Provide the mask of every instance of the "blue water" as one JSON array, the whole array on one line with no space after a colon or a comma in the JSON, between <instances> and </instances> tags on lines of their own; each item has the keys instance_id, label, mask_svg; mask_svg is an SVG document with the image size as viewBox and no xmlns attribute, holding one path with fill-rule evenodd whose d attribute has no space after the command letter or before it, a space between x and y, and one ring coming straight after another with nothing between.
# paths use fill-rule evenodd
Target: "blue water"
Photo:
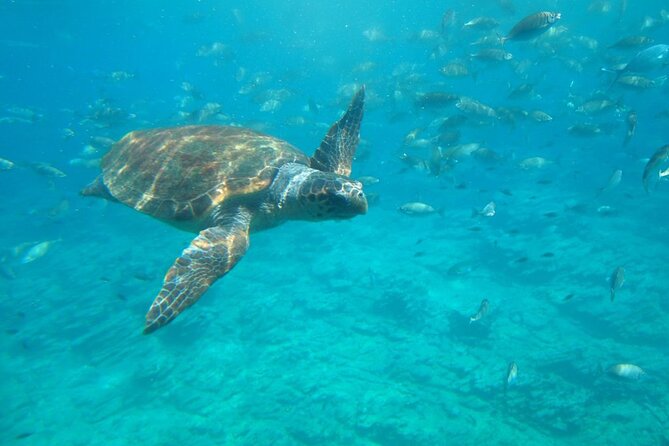
<instances>
[{"instance_id":1,"label":"blue water","mask_svg":"<svg viewBox=\"0 0 669 446\"><path fill-rule=\"evenodd\" d=\"M0 3L0 157L16 164L0 173L0 444L45 445L205 445L638 444L669 445L669 362L667 181L653 181L647 194L640 179L647 159L669 141L669 66L661 63L640 75L655 82L651 89L624 87L607 71L654 44L669 44L669 9L662 1L485 1L467 2L389 1L105 2L16 0ZM170 265L193 236L119 204L79 196L78 191L98 175L97 161L109 148L99 137L115 140L134 129L191 124L242 124L287 140L310 155L360 84L367 85L367 102L353 177L375 176L379 181L364 188L372 201L368 214L347 221L293 222L251 236L251 247L241 263L172 323L147 337L141 334L145 314ZM562 19L536 40L505 42L511 61L488 62L475 59L476 40L489 35L491 49L523 17L538 10L561 11ZM417 94L446 92L473 99L496 109L496 118L464 113L453 104L416 107ZM466 114L457 143L437 143L443 118ZM428 161L438 146L443 157L439 174L401 160L401 154ZM640 380L612 376L610 366L632 363L646 371ZM449 155L455 144L477 143L497 156ZM437 210L428 216L410 216L397 211L401 205L419 200ZM478 16L494 17L500 25L490 31L466 29L462 25ZM632 48L609 49L620 37L646 35L653 41ZM610 275L620 265L626 277L613 302L609 298ZM439 69L452 61L466 65L469 75L445 77ZM587 113L577 110L591 99L611 101L604 110ZM624 146L629 110L638 113L636 132ZM594 136L577 136L569 127L586 124L598 128ZM481 321L468 322L485 297L491 306ZM34 163L47 163L67 176L40 175ZM494 217L471 215L492 201L497 205ZM46 247L33 261L25 261L26 252L43 241ZM622 170L622 181L600 192L616 168ZM514 99L509 93L524 83L532 85L530 93ZM509 363L518 364L518 378L506 386ZM540 109L553 119L537 123L528 113ZM542 157L543 167L521 168L529 157ZM442 27L442 18L449 9L455 16Z\"/></svg>"}]
</instances>

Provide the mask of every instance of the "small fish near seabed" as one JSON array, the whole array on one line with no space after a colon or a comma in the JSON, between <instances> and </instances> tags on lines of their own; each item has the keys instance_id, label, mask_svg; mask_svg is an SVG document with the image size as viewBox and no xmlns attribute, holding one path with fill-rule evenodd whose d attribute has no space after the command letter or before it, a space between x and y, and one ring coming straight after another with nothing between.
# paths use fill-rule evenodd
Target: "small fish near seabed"
<instances>
[{"instance_id":1,"label":"small fish near seabed","mask_svg":"<svg viewBox=\"0 0 669 446\"><path fill-rule=\"evenodd\" d=\"M622 363L611 366L607 371L609 375L617 378L621 378L627 380L638 380L642 378L646 373L642 368L636 365L627 363Z\"/></svg>"},{"instance_id":2,"label":"small fish near seabed","mask_svg":"<svg viewBox=\"0 0 669 446\"><path fill-rule=\"evenodd\" d=\"M608 180L606 185L600 188L597 193L597 197L604 193L608 192L616 188L620 184L622 177L623 171L617 168L610 176Z\"/></svg>"},{"instance_id":3,"label":"small fish near seabed","mask_svg":"<svg viewBox=\"0 0 669 446\"><path fill-rule=\"evenodd\" d=\"M627 146L630 141L635 133L638 117L637 119L637 114L634 110L630 110L627 115L626 119L627 129L625 138L623 142L623 146Z\"/></svg>"},{"instance_id":4,"label":"small fish near seabed","mask_svg":"<svg viewBox=\"0 0 669 446\"><path fill-rule=\"evenodd\" d=\"M496 204L492 201L488 203L481 209L472 209L472 217L476 217L480 216L485 217L491 217L495 216L496 212Z\"/></svg>"},{"instance_id":5,"label":"small fish near seabed","mask_svg":"<svg viewBox=\"0 0 669 446\"><path fill-rule=\"evenodd\" d=\"M648 194L651 179L659 180L661 178L658 171L662 170L662 165L669 160L669 144L657 149L646 164L643 172L642 179L644 189Z\"/></svg>"},{"instance_id":6,"label":"small fish near seabed","mask_svg":"<svg viewBox=\"0 0 669 446\"><path fill-rule=\"evenodd\" d=\"M2 158L0 158L0 171L6 170L10 170L14 168L15 167L15 163L6 159Z\"/></svg>"},{"instance_id":7,"label":"small fish near seabed","mask_svg":"<svg viewBox=\"0 0 669 446\"><path fill-rule=\"evenodd\" d=\"M53 244L61 240L56 240L44 241L36 244L29 249L22 257L20 261L21 264L25 264L30 263L44 256L49 250Z\"/></svg>"},{"instance_id":8,"label":"small fish near seabed","mask_svg":"<svg viewBox=\"0 0 669 446\"><path fill-rule=\"evenodd\" d=\"M504 386L505 392L511 384L512 385L516 382L518 374L518 367L516 363L512 361L508 366L507 369L506 378L504 384Z\"/></svg>"},{"instance_id":9,"label":"small fish near seabed","mask_svg":"<svg viewBox=\"0 0 669 446\"><path fill-rule=\"evenodd\" d=\"M624 268L619 266L615 269L611 275L609 282L610 286L610 298L613 303L616 293L617 289L618 290L623 286L625 279L625 273Z\"/></svg>"},{"instance_id":10,"label":"small fish near seabed","mask_svg":"<svg viewBox=\"0 0 669 446\"><path fill-rule=\"evenodd\" d=\"M559 20L561 19L561 13L555 12L542 11L529 15L517 23L509 32L506 36L500 37L501 44L503 45L506 41L511 40L519 41L532 39L544 33Z\"/></svg>"},{"instance_id":11,"label":"small fish near seabed","mask_svg":"<svg viewBox=\"0 0 669 446\"><path fill-rule=\"evenodd\" d=\"M469 318L469 322L470 324L474 322L480 321L482 319L487 315L489 308L489 302L487 299L483 299L480 304L478 311Z\"/></svg>"},{"instance_id":12,"label":"small fish near seabed","mask_svg":"<svg viewBox=\"0 0 669 446\"><path fill-rule=\"evenodd\" d=\"M423 216L430 215L436 213L442 213L430 205L422 202L407 202L399 207L399 211L404 214L414 216Z\"/></svg>"}]
</instances>

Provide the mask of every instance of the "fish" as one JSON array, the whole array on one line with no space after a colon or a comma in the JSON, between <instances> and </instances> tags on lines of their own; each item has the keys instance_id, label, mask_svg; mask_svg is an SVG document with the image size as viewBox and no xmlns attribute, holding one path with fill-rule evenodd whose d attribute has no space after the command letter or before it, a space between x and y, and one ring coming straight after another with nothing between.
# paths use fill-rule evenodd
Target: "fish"
<instances>
[{"instance_id":1,"label":"fish","mask_svg":"<svg viewBox=\"0 0 669 446\"><path fill-rule=\"evenodd\" d=\"M89 140L91 145L102 148L106 150L110 148L115 142L115 140L111 138L103 136L91 136Z\"/></svg>"},{"instance_id":2,"label":"fish","mask_svg":"<svg viewBox=\"0 0 669 446\"><path fill-rule=\"evenodd\" d=\"M616 42L607 48L614 49L625 49L634 48L646 45L653 43L653 39L649 37L641 35L635 35L631 36L627 36L620 39Z\"/></svg>"},{"instance_id":3,"label":"fish","mask_svg":"<svg viewBox=\"0 0 669 446\"><path fill-rule=\"evenodd\" d=\"M41 162L37 163L32 163L30 166L35 172L45 177L58 178L66 177L66 174L60 170L46 163Z\"/></svg>"},{"instance_id":4,"label":"fish","mask_svg":"<svg viewBox=\"0 0 669 446\"><path fill-rule=\"evenodd\" d=\"M470 317L470 323L478 321L485 317L488 312L489 308L489 302L487 299L483 299L480 304L478 311Z\"/></svg>"},{"instance_id":5,"label":"fish","mask_svg":"<svg viewBox=\"0 0 669 446\"><path fill-rule=\"evenodd\" d=\"M484 61L495 62L512 60L514 55L502 49L494 48L486 48L482 49L476 53L470 54L470 57L478 59Z\"/></svg>"},{"instance_id":6,"label":"fish","mask_svg":"<svg viewBox=\"0 0 669 446\"><path fill-rule=\"evenodd\" d=\"M410 155L406 153L402 153L399 157L404 163L411 167L421 171L429 171L429 167L426 161L420 158Z\"/></svg>"},{"instance_id":7,"label":"fish","mask_svg":"<svg viewBox=\"0 0 669 446\"><path fill-rule=\"evenodd\" d=\"M441 172L442 165L441 160L442 162L442 156L440 148L436 146L431 148L431 154L430 158L427 162L428 168L430 173L434 176L438 176Z\"/></svg>"},{"instance_id":8,"label":"fish","mask_svg":"<svg viewBox=\"0 0 669 446\"><path fill-rule=\"evenodd\" d=\"M480 216L487 217L493 217L496 213L496 207L495 203L491 201L491 202L487 203L481 210L475 209L472 210L472 217Z\"/></svg>"},{"instance_id":9,"label":"fish","mask_svg":"<svg viewBox=\"0 0 669 446\"><path fill-rule=\"evenodd\" d=\"M620 74L624 73L635 72L633 73L645 72L664 67L669 64L669 45L665 44L658 44L649 47L637 53L619 72Z\"/></svg>"},{"instance_id":10,"label":"fish","mask_svg":"<svg viewBox=\"0 0 669 446\"><path fill-rule=\"evenodd\" d=\"M629 380L638 380L647 373L640 367L636 365L627 363L621 363L611 366L608 370L609 374L615 377L623 378Z\"/></svg>"},{"instance_id":11,"label":"fish","mask_svg":"<svg viewBox=\"0 0 669 446\"><path fill-rule=\"evenodd\" d=\"M399 207L399 211L404 214L414 216L421 216L433 214L438 211L435 208L428 204L421 202L407 202Z\"/></svg>"},{"instance_id":12,"label":"fish","mask_svg":"<svg viewBox=\"0 0 669 446\"><path fill-rule=\"evenodd\" d=\"M621 181L623 172L619 169L616 169L610 176L605 186L599 189L597 194L598 196L604 193L612 190L618 186Z\"/></svg>"},{"instance_id":13,"label":"fish","mask_svg":"<svg viewBox=\"0 0 669 446\"><path fill-rule=\"evenodd\" d=\"M637 75L623 75L618 77L615 81L615 83L623 87L627 87L631 89L644 90L663 86L666 81L668 77L667 75L660 76L656 78L652 79L643 76Z\"/></svg>"},{"instance_id":14,"label":"fish","mask_svg":"<svg viewBox=\"0 0 669 446\"><path fill-rule=\"evenodd\" d=\"M443 75L447 77L465 77L470 74L469 70L465 64L461 62L457 61L453 61L446 64L439 69L439 72Z\"/></svg>"},{"instance_id":15,"label":"fish","mask_svg":"<svg viewBox=\"0 0 669 446\"><path fill-rule=\"evenodd\" d=\"M666 145L656 150L645 166L642 178L643 186L647 194L649 191L649 184L654 172L657 172L662 164L669 160L669 145Z\"/></svg>"},{"instance_id":16,"label":"fish","mask_svg":"<svg viewBox=\"0 0 669 446\"><path fill-rule=\"evenodd\" d=\"M490 17L477 17L467 22L462 27L468 29L485 30L489 30L493 29L498 26L499 26L499 22L495 19Z\"/></svg>"},{"instance_id":17,"label":"fish","mask_svg":"<svg viewBox=\"0 0 669 446\"><path fill-rule=\"evenodd\" d=\"M627 126L627 130L625 138L622 145L626 146L634 135L637 124L637 114L634 110L630 110L627 115L626 120Z\"/></svg>"},{"instance_id":18,"label":"fish","mask_svg":"<svg viewBox=\"0 0 669 446\"><path fill-rule=\"evenodd\" d=\"M588 101L587 101L575 109L576 112L590 115L602 113L616 108L619 104L607 99L593 99Z\"/></svg>"},{"instance_id":19,"label":"fish","mask_svg":"<svg viewBox=\"0 0 669 446\"><path fill-rule=\"evenodd\" d=\"M419 108L440 108L445 107L450 105L459 99L459 96L451 93L441 92L429 92L427 93L421 93L417 94L414 101L414 105Z\"/></svg>"},{"instance_id":20,"label":"fish","mask_svg":"<svg viewBox=\"0 0 669 446\"><path fill-rule=\"evenodd\" d=\"M610 297L612 303L615 298L616 291L620 289L623 285L625 280L624 268L619 266L615 269L611 275L609 282L610 286Z\"/></svg>"},{"instance_id":21,"label":"fish","mask_svg":"<svg viewBox=\"0 0 669 446\"><path fill-rule=\"evenodd\" d=\"M362 176L357 178L357 181L361 182L364 186L367 186L379 183L380 179L376 177L372 176Z\"/></svg>"},{"instance_id":22,"label":"fish","mask_svg":"<svg viewBox=\"0 0 669 446\"><path fill-rule=\"evenodd\" d=\"M2 158L0 158L0 171L5 170L10 170L14 168L15 167L15 163L9 160Z\"/></svg>"},{"instance_id":23,"label":"fish","mask_svg":"<svg viewBox=\"0 0 669 446\"><path fill-rule=\"evenodd\" d=\"M601 127L595 124L576 124L569 127L568 130L570 134L575 136L582 137L591 137L600 135L604 132Z\"/></svg>"},{"instance_id":24,"label":"fish","mask_svg":"<svg viewBox=\"0 0 669 446\"><path fill-rule=\"evenodd\" d=\"M371 29L364 30L362 34L368 41L373 42L384 42L390 40L381 29L377 28L369 28Z\"/></svg>"},{"instance_id":25,"label":"fish","mask_svg":"<svg viewBox=\"0 0 669 446\"><path fill-rule=\"evenodd\" d=\"M440 132L444 132L454 128L458 128L468 121L468 117L462 114L458 114L456 115L448 116L442 120L439 129Z\"/></svg>"},{"instance_id":26,"label":"fish","mask_svg":"<svg viewBox=\"0 0 669 446\"><path fill-rule=\"evenodd\" d=\"M519 163L519 167L524 170L537 169L541 169L553 163L551 161L542 157L535 156L537 157L531 157L523 159Z\"/></svg>"},{"instance_id":27,"label":"fish","mask_svg":"<svg viewBox=\"0 0 669 446\"><path fill-rule=\"evenodd\" d=\"M535 85L528 83L522 83L516 87L506 96L510 99L521 99L529 97L535 97L540 98L540 96L536 95L535 90Z\"/></svg>"},{"instance_id":28,"label":"fish","mask_svg":"<svg viewBox=\"0 0 669 446\"><path fill-rule=\"evenodd\" d=\"M535 121L536 122L548 122L552 120L553 120L552 116L540 110L534 110L529 113L529 117Z\"/></svg>"},{"instance_id":29,"label":"fish","mask_svg":"<svg viewBox=\"0 0 669 446\"><path fill-rule=\"evenodd\" d=\"M452 28L455 23L456 17L455 11L452 9L447 9L442 16L441 23L441 32L444 33L449 29Z\"/></svg>"},{"instance_id":30,"label":"fish","mask_svg":"<svg viewBox=\"0 0 669 446\"><path fill-rule=\"evenodd\" d=\"M30 248L22 257L20 261L21 264L26 264L34 261L44 256L48 252L50 248L57 240L51 240L38 243Z\"/></svg>"},{"instance_id":31,"label":"fish","mask_svg":"<svg viewBox=\"0 0 669 446\"><path fill-rule=\"evenodd\" d=\"M512 361L508 364L505 382L505 390L517 380L518 371L518 367L516 363Z\"/></svg>"},{"instance_id":32,"label":"fish","mask_svg":"<svg viewBox=\"0 0 669 446\"><path fill-rule=\"evenodd\" d=\"M66 140L71 138L75 136L76 135L75 131L69 128L63 128L60 132L61 138Z\"/></svg>"},{"instance_id":33,"label":"fish","mask_svg":"<svg viewBox=\"0 0 669 446\"><path fill-rule=\"evenodd\" d=\"M513 27L506 36L500 37L500 40L502 45L509 40L514 40L518 41L523 40L529 40L539 36L561 19L561 12L556 12L543 11L541 12L537 12L527 16L517 23Z\"/></svg>"},{"instance_id":34,"label":"fish","mask_svg":"<svg viewBox=\"0 0 669 446\"><path fill-rule=\"evenodd\" d=\"M498 113L491 107L471 98L465 97L461 97L456 104L456 107L465 113L475 115L487 117L496 118Z\"/></svg>"},{"instance_id":35,"label":"fish","mask_svg":"<svg viewBox=\"0 0 669 446\"><path fill-rule=\"evenodd\" d=\"M110 73L108 77L111 81L118 82L134 79L136 76L136 74L125 71L119 71L121 70L117 71L114 71Z\"/></svg>"}]
</instances>

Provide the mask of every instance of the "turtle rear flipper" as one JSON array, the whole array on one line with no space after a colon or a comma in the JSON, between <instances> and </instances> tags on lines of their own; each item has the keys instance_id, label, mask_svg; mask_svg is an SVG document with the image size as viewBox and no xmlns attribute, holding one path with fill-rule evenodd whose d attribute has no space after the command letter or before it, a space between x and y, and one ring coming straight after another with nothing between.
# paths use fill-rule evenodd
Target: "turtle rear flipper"
<instances>
[{"instance_id":1,"label":"turtle rear flipper","mask_svg":"<svg viewBox=\"0 0 669 446\"><path fill-rule=\"evenodd\" d=\"M215 281L232 269L245 253L249 244L249 236L250 214L242 211L224 225L211 227L204 230L198 235L176 260L165 276L162 289L152 304L146 316L144 334L148 334L169 323L185 309L195 303Z\"/></svg>"},{"instance_id":2,"label":"turtle rear flipper","mask_svg":"<svg viewBox=\"0 0 669 446\"><path fill-rule=\"evenodd\" d=\"M80 191L80 195L85 196L93 196L106 199L107 200L115 202L117 201L115 197L111 194L108 188L104 184L102 175L98 175L90 184Z\"/></svg>"},{"instance_id":3,"label":"turtle rear flipper","mask_svg":"<svg viewBox=\"0 0 669 446\"><path fill-rule=\"evenodd\" d=\"M351 171L351 166L359 140L360 125L362 120L364 105L365 88L363 85L357 92L353 98L345 114L336 122L331 127L328 133L324 138L319 147L311 158L310 167L326 172L331 172L342 175L349 176Z\"/></svg>"}]
</instances>

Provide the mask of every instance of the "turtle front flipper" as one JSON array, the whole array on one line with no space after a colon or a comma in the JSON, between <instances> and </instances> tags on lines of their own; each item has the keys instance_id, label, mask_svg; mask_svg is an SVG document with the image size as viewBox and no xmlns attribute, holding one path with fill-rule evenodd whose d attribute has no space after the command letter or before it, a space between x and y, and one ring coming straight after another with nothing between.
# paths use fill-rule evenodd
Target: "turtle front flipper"
<instances>
[{"instance_id":1,"label":"turtle front flipper","mask_svg":"<svg viewBox=\"0 0 669 446\"><path fill-rule=\"evenodd\" d=\"M152 304L146 316L146 321L144 333L148 334L167 324L188 307L194 304L207 290L214 282L232 269L245 253L249 244L249 231L250 215L245 212L240 212L223 225L215 226L203 230L182 253L176 260L165 276L162 289Z\"/></svg>"},{"instance_id":2,"label":"turtle front flipper","mask_svg":"<svg viewBox=\"0 0 669 446\"><path fill-rule=\"evenodd\" d=\"M310 167L326 172L331 172L346 176L350 175L352 163L359 140L360 125L362 120L364 105L365 88L363 85L354 96L345 114L336 122L332 126L311 159Z\"/></svg>"}]
</instances>

